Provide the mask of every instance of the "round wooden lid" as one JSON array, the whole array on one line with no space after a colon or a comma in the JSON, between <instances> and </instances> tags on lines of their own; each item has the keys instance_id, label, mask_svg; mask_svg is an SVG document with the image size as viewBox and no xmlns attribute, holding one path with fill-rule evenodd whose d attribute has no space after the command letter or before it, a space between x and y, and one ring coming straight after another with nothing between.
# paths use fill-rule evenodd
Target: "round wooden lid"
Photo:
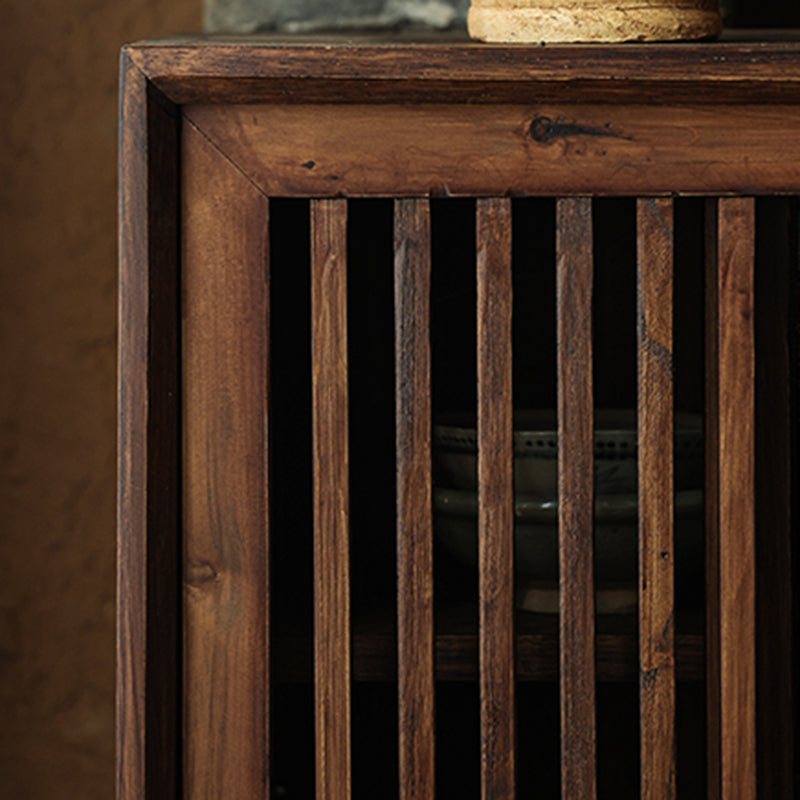
<instances>
[{"instance_id":1,"label":"round wooden lid","mask_svg":"<svg viewBox=\"0 0 800 800\"><path fill-rule=\"evenodd\" d=\"M522 43L659 41L697 39L715 37L721 33L722 23L717 0L472 0L468 18L468 29L472 38L487 42Z\"/></svg>"}]
</instances>

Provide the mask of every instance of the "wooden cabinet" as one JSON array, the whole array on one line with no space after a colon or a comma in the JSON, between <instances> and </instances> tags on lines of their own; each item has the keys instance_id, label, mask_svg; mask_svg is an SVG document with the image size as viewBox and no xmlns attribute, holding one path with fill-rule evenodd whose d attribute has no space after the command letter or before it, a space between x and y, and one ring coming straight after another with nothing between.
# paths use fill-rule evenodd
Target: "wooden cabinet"
<instances>
[{"instance_id":1,"label":"wooden cabinet","mask_svg":"<svg viewBox=\"0 0 800 800\"><path fill-rule=\"evenodd\" d=\"M595 47L509 47L472 44L188 39L131 45L122 55L118 798L433 798L569 798L787 798L794 795L795 493L798 218L800 183L800 46L788 42ZM513 423L523 408L553 409L558 498L552 497L554 609L519 609ZM633 611L613 614L596 607L603 583L595 483L595 422L606 408L629 409L639 475L629 510ZM477 424L476 487L471 491L474 565L458 562L440 542L442 489L431 430L455 411ZM693 556L682 557L681 450L672 439L682 413L704 418L704 451L696 495L703 498Z\"/></svg>"}]
</instances>

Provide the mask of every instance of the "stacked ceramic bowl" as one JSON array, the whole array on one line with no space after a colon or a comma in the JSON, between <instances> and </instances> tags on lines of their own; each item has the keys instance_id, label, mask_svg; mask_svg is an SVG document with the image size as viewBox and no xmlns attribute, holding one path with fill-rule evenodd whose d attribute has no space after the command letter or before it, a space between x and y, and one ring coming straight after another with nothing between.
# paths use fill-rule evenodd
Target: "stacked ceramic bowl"
<instances>
[{"instance_id":1,"label":"stacked ceramic bowl","mask_svg":"<svg viewBox=\"0 0 800 800\"><path fill-rule=\"evenodd\" d=\"M598 613L629 613L636 609L638 554L637 437L635 411L598 409L595 413L594 463L595 467L595 559ZM516 592L518 608L552 614L558 610L558 512L557 479L558 441L554 411L532 410L516 414L514 435ZM434 499L436 534L441 545L462 563L477 566L477 430L465 417L440 418L433 431L436 484ZM675 534L677 563L702 566L703 538L703 449L701 419L698 415L675 414Z\"/></svg>"}]
</instances>

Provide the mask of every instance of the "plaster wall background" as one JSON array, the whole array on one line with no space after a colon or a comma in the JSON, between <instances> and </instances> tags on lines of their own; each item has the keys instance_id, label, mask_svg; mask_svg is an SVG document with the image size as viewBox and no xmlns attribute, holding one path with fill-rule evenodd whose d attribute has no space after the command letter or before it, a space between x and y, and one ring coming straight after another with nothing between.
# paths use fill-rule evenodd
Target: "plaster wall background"
<instances>
[{"instance_id":1,"label":"plaster wall background","mask_svg":"<svg viewBox=\"0 0 800 800\"><path fill-rule=\"evenodd\" d=\"M0 34L0 98L4 114L0 130L0 560L3 570L0 593L0 796L22 800L108 800L114 796L114 768L116 325L116 179L118 52L123 42L170 33L196 31L201 27L201 0L30 0L6 4Z\"/></svg>"}]
</instances>

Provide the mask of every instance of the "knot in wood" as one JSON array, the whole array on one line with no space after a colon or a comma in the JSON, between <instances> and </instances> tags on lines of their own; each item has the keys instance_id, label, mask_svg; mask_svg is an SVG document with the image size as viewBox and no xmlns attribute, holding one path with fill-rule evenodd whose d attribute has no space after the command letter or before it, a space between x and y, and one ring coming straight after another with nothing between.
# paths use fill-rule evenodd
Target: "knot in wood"
<instances>
[{"instance_id":1,"label":"knot in wood","mask_svg":"<svg viewBox=\"0 0 800 800\"><path fill-rule=\"evenodd\" d=\"M540 143L550 143L555 138L554 125L553 121L549 117L539 115L531 122L529 130L531 137L536 141Z\"/></svg>"}]
</instances>

